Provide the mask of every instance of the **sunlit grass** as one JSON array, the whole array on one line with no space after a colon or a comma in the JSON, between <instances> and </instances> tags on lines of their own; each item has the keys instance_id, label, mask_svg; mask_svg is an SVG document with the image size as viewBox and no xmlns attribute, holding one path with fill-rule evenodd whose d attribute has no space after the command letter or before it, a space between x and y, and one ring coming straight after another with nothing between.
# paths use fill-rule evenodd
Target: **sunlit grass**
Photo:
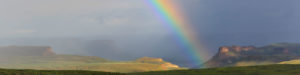
<instances>
[{"instance_id":1,"label":"sunlit grass","mask_svg":"<svg viewBox=\"0 0 300 75\"><path fill-rule=\"evenodd\" d=\"M11 70L5 69L0 69L0 75L299 75L300 73L300 65L282 65L278 64L276 65L271 65L257 66L237 67L231 67L219 68L199 69L181 70L163 71L155 71L149 72L129 73L112 73L106 72L92 71L88 71L72 70L74 71L68 70L59 71L43 70L17 70L9 69Z\"/></svg>"},{"instance_id":2,"label":"sunlit grass","mask_svg":"<svg viewBox=\"0 0 300 75\"><path fill-rule=\"evenodd\" d=\"M110 61L102 58L90 56L86 56L68 55L56 55L54 56L44 56L38 57L34 56L16 57L6 60L7 61L1 60L4 62L0 62L0 68L13 69L27 69L46 70L85 70L94 71L113 72L123 72L121 73L136 72L155 71L167 70L171 70L172 69L162 67L161 64L164 63L168 63L163 61L161 63L157 63L133 61Z\"/></svg>"}]
</instances>

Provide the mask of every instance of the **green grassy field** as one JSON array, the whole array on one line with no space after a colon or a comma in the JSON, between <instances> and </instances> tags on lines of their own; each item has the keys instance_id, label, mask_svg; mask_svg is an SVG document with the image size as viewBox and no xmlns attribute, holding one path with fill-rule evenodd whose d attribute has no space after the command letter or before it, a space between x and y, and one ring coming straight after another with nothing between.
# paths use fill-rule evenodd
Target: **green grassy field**
<instances>
[{"instance_id":1,"label":"green grassy field","mask_svg":"<svg viewBox=\"0 0 300 75\"><path fill-rule=\"evenodd\" d=\"M111 73L106 72L86 71L60 71L40 70L20 70L4 69L0 69L0 75L300 75L300 65L290 65L282 64L278 64L276 65L272 65L258 66L238 67L231 67L221 68L201 69L183 70L163 71L144 72L136 73Z\"/></svg>"}]
</instances>

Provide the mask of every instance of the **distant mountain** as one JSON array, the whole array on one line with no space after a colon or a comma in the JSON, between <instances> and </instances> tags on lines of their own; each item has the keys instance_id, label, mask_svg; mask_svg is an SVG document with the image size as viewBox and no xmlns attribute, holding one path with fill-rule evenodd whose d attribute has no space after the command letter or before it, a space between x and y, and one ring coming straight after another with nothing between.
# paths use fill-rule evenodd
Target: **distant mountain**
<instances>
[{"instance_id":1,"label":"distant mountain","mask_svg":"<svg viewBox=\"0 0 300 75\"><path fill-rule=\"evenodd\" d=\"M154 62L150 60L140 60L144 58L141 58L136 60L130 61L113 61L98 57L92 56L88 56L68 55L54 55L50 56L31 56L17 57L11 58L7 57L6 60L0 60L0 68L13 69L25 69L46 70L85 70L94 71L115 72L120 72L124 73L133 72L137 72L156 71L161 71L170 70L183 69L178 66L162 60ZM154 60L160 59L159 60L162 58L150 58Z\"/></svg>"},{"instance_id":2,"label":"distant mountain","mask_svg":"<svg viewBox=\"0 0 300 75\"><path fill-rule=\"evenodd\" d=\"M5 47L0 47L0 57L4 57L8 56L6 57L17 56L49 56L54 55L56 54L50 46L3 46Z\"/></svg>"},{"instance_id":3,"label":"distant mountain","mask_svg":"<svg viewBox=\"0 0 300 75\"><path fill-rule=\"evenodd\" d=\"M203 64L202 63L202 67L203 65L207 67L217 67L236 66L246 66L259 65L272 64L276 64L283 61L286 61L300 58L300 44L288 43L276 43L278 44L273 44L261 47L247 46L226 46L220 47L218 53L214 55L212 59L209 60Z\"/></svg>"},{"instance_id":4,"label":"distant mountain","mask_svg":"<svg viewBox=\"0 0 300 75\"><path fill-rule=\"evenodd\" d=\"M114 61L94 56L82 56L76 55L56 54L56 53L52 51L51 47L43 46L10 46L6 47L0 47L0 68L15 69L26 69L47 70L87 70L94 71L115 72L136 72L155 71L172 70L179 69L183 69L178 66L169 62L167 62L160 58L157 58L145 57L130 61Z\"/></svg>"}]
</instances>

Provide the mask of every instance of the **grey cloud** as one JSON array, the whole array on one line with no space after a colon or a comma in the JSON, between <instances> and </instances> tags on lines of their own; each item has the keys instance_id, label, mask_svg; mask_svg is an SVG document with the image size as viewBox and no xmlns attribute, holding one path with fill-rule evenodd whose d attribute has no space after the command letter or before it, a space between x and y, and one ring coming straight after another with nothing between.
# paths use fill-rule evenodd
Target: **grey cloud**
<instances>
[{"instance_id":1,"label":"grey cloud","mask_svg":"<svg viewBox=\"0 0 300 75\"><path fill-rule=\"evenodd\" d=\"M35 34L31 34L31 36L47 37L52 36L79 36L102 35L108 35L133 34L133 36L137 32L146 32L143 34L153 34L159 31L163 31L156 28L160 26L158 20L157 22L148 8L148 6L144 5L144 1L138 0L84 0L86 1L78 0L46 0L42 1L38 0L29 0L25 1L15 0L5 1L7 0L2 0L1 2L0 15L2 16L0 19L5 22L1 22L1 28L9 27L14 28L24 28L28 30L32 30L36 31ZM142 29L146 27L148 29Z\"/></svg>"},{"instance_id":2,"label":"grey cloud","mask_svg":"<svg viewBox=\"0 0 300 75\"><path fill-rule=\"evenodd\" d=\"M4 42L0 43L2 45L16 44L21 45L50 45L55 47L56 51L60 53L81 54L100 56L115 59L132 59L144 56L157 57L162 57L168 60L181 65L190 64L186 57L182 54L181 50L176 43L173 36L170 33L157 18L152 10L146 5L144 0L0 0L0 37L3 38L10 38L11 41L4 39ZM299 1L293 0L176 0L185 14L184 15L188 16L188 20L196 30L202 43L206 45L212 56L219 46L228 45L255 45L259 46L271 43L284 42L300 42L299 28ZM98 47L85 46L91 44L100 44L96 42L91 42L93 41L109 40L113 39L116 51L94 50ZM119 56L103 56L101 55L106 52L121 54Z\"/></svg>"}]
</instances>

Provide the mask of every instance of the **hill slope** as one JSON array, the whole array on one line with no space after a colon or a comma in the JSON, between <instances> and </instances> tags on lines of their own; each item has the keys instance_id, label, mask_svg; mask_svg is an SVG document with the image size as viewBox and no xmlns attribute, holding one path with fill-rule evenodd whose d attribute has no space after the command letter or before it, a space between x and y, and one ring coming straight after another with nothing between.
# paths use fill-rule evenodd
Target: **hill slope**
<instances>
[{"instance_id":1,"label":"hill slope","mask_svg":"<svg viewBox=\"0 0 300 75\"><path fill-rule=\"evenodd\" d=\"M153 58L147 57L147 60L143 59L146 57L131 61L111 61L101 58L92 56L88 56L68 55L53 55L51 56L38 56L40 57L34 56L27 56L19 57L3 58L0 61L0 68L15 69L26 69L47 70L86 70L95 71L116 72L126 72L124 73L131 72L138 72L153 71L172 70L177 69L181 69L178 66L162 60L163 59L157 58ZM156 60L158 59L162 61L158 61L154 62L150 60Z\"/></svg>"},{"instance_id":2,"label":"hill slope","mask_svg":"<svg viewBox=\"0 0 300 75\"><path fill-rule=\"evenodd\" d=\"M130 73L110 73L104 72L86 71L53 71L47 70L49 71L37 70L14 70L0 69L0 75L300 75L300 65L267 65L263 66L257 66L239 67L232 67L220 68L202 69L184 70L163 71L151 72Z\"/></svg>"},{"instance_id":3,"label":"hill slope","mask_svg":"<svg viewBox=\"0 0 300 75\"><path fill-rule=\"evenodd\" d=\"M300 59L297 59L293 60L285 61L278 63L281 64L300 64Z\"/></svg>"},{"instance_id":4,"label":"hill slope","mask_svg":"<svg viewBox=\"0 0 300 75\"><path fill-rule=\"evenodd\" d=\"M103 58L92 56L67 55L59 55L54 52L51 47L45 46L9 46L5 47L0 47L0 68L15 69L26 69L47 70L84 70L95 71L116 72L136 72L155 71L168 70L181 69L178 66L165 61L163 59L159 58L155 58L145 57L130 61L111 61Z\"/></svg>"},{"instance_id":5,"label":"hill slope","mask_svg":"<svg viewBox=\"0 0 300 75\"><path fill-rule=\"evenodd\" d=\"M300 65L265 65L263 66L257 66L239 67L230 67L220 68L202 69L184 70L166 71L155 72L151 72L135 73L129 75L300 75Z\"/></svg>"}]
</instances>

